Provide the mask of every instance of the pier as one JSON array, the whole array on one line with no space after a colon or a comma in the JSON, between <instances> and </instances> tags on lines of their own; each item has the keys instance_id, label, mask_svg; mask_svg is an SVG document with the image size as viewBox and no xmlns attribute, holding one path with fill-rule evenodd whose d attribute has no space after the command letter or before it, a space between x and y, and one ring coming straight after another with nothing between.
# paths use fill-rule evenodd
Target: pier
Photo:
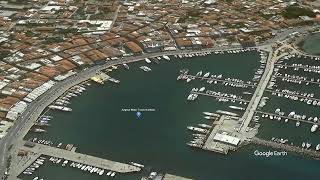
<instances>
[{"instance_id":1,"label":"pier","mask_svg":"<svg viewBox=\"0 0 320 180\"><path fill-rule=\"evenodd\" d=\"M320 159L320 152L309 149L303 149L299 147L286 144L283 144L271 141L264 140L256 137L254 137L253 139L252 137L251 143L259 145L261 145L269 147L276 149L279 149L303 155L318 159Z\"/></svg>"},{"instance_id":2,"label":"pier","mask_svg":"<svg viewBox=\"0 0 320 180\"><path fill-rule=\"evenodd\" d=\"M286 79L290 81L294 81L304 83L316 84L316 85L320 86L320 82L307 80L301 79L297 79L287 76L280 75L276 75L273 77L279 78ZM284 79L283 81L285 81Z\"/></svg>"},{"instance_id":3,"label":"pier","mask_svg":"<svg viewBox=\"0 0 320 180\"><path fill-rule=\"evenodd\" d=\"M244 99L240 99L229 97L224 96L220 96L204 93L192 91L189 93L193 94L197 94L200 95L213 97L217 98L221 98L231 100L242 102L248 103L249 101Z\"/></svg>"},{"instance_id":4,"label":"pier","mask_svg":"<svg viewBox=\"0 0 320 180\"><path fill-rule=\"evenodd\" d=\"M96 157L89 155L79 153L58 148L40 144L35 143L35 147L30 147L22 146L23 150L30 151L35 153L58 158L64 159L75 162L95 167L102 169L109 170L120 173L124 173L137 172L141 170L141 168L131 165L113 161L108 160Z\"/></svg>"},{"instance_id":5,"label":"pier","mask_svg":"<svg viewBox=\"0 0 320 180\"><path fill-rule=\"evenodd\" d=\"M208 81L206 80L211 80L223 83L237 84L240 85L246 86L250 87L249 86L253 88L253 87L257 87L256 86L255 84L251 84L242 82L239 82L228 80L216 78L207 77L207 78L200 76L190 75L186 75L187 78L192 79L197 79L204 80Z\"/></svg>"},{"instance_id":6,"label":"pier","mask_svg":"<svg viewBox=\"0 0 320 180\"><path fill-rule=\"evenodd\" d=\"M315 98L311 97L307 97L299 94L289 93L279 91L269 90L268 89L264 91L274 93L276 93L284 95L294 96L299 98L315 101L320 101L320 99Z\"/></svg>"},{"instance_id":7,"label":"pier","mask_svg":"<svg viewBox=\"0 0 320 180\"><path fill-rule=\"evenodd\" d=\"M263 95L266 88L272 76L274 70L275 64L278 60L287 55L289 54L287 53L282 53L281 55L281 50L289 47L286 46L288 45L283 45L281 46L275 50L273 50L271 46L262 48L269 52L268 59L266 65L265 70L253 95L242 118L243 122L242 122L240 131L241 131L245 134L247 130L247 128L250 122L253 118L255 112Z\"/></svg>"},{"instance_id":8,"label":"pier","mask_svg":"<svg viewBox=\"0 0 320 180\"><path fill-rule=\"evenodd\" d=\"M266 114L270 116L270 115L276 117L274 116L279 117L290 120L303 122L315 125L319 125L320 127L320 123L318 122L311 121L299 119L292 118L285 116L284 116L277 114L271 113L260 111L255 111L258 113L262 114ZM277 121L276 119L273 120Z\"/></svg>"}]
</instances>

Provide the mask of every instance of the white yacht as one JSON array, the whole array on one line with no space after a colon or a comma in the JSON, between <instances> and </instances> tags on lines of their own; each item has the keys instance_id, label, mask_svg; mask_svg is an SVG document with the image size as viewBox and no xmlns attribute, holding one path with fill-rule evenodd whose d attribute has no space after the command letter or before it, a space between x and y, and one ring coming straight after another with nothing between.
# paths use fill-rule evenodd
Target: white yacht
<instances>
[{"instance_id":1,"label":"white yacht","mask_svg":"<svg viewBox=\"0 0 320 180\"><path fill-rule=\"evenodd\" d=\"M317 126L316 124L311 127L311 132L315 132L318 128L318 124Z\"/></svg>"},{"instance_id":2,"label":"white yacht","mask_svg":"<svg viewBox=\"0 0 320 180\"><path fill-rule=\"evenodd\" d=\"M163 55L163 58L169 61L170 61L170 57L166 55Z\"/></svg>"},{"instance_id":3,"label":"white yacht","mask_svg":"<svg viewBox=\"0 0 320 180\"><path fill-rule=\"evenodd\" d=\"M201 87L199 90L199 92L203 92L205 89L205 87Z\"/></svg>"},{"instance_id":4,"label":"white yacht","mask_svg":"<svg viewBox=\"0 0 320 180\"><path fill-rule=\"evenodd\" d=\"M208 73L204 74L203 78L205 78L209 77L210 73L211 72L206 72Z\"/></svg>"},{"instance_id":5,"label":"white yacht","mask_svg":"<svg viewBox=\"0 0 320 180\"><path fill-rule=\"evenodd\" d=\"M151 60L147 58L145 58L146 63L149 63L147 64L151 63Z\"/></svg>"},{"instance_id":6,"label":"white yacht","mask_svg":"<svg viewBox=\"0 0 320 180\"><path fill-rule=\"evenodd\" d=\"M143 165L138 163L132 162L129 163L132 164L134 166L142 168L145 166Z\"/></svg>"}]
</instances>

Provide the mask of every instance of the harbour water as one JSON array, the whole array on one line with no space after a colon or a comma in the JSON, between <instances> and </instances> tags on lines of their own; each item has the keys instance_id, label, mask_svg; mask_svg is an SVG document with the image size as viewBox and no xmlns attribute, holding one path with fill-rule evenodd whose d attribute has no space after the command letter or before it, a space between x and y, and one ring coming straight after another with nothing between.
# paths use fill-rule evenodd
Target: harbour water
<instances>
[{"instance_id":1,"label":"harbour water","mask_svg":"<svg viewBox=\"0 0 320 180\"><path fill-rule=\"evenodd\" d=\"M228 107L231 103L220 103L214 98L201 96L195 101L186 101L191 88L204 86L208 89L241 95L242 89L215 84L208 84L204 81L194 80L189 83L176 80L180 69L186 68L190 70L189 74L195 74L201 70L224 75L224 77L236 78L247 81L252 79L254 72L259 66L260 56L255 51L239 54L216 55L184 59L174 59L170 61L161 60L160 64L147 64L153 71L145 72L138 68L146 62L130 64L130 71L122 68L108 74L121 81L120 85L108 82L103 85L93 84L80 96L72 100L72 112L49 112L54 118L50 121L51 126L47 128L47 133L39 134L29 133L26 138L36 137L56 142L71 143L78 147L77 151L121 162L128 162L133 161L146 165L145 172L131 175L117 175L115 179L123 180L134 179L140 179L142 175L151 170L168 173L201 180L231 180L238 179L242 180L259 179L263 180L276 179L284 179L297 180L311 178L316 179L320 177L318 173L319 161L304 158L290 153L286 156L272 157L263 157L254 155L255 150L264 151L274 151L272 149L250 145L226 156L210 152L192 149L185 144L192 139L192 132L187 130L187 126L210 122L202 117L202 111L214 112L219 109L231 111ZM84 173L77 169L52 165L48 162L31 177L23 177L23 179L31 179L36 176L51 180L70 179L86 180L91 179L106 179L95 175ZM263 125L265 129L260 136L271 137L273 133L273 122L266 120ZM127 108L153 109L156 111L143 112L140 118L136 117L135 112L122 112ZM291 134L296 127L292 126L280 131ZM247 100L252 97L243 95ZM247 91L254 92L250 87Z\"/></svg>"},{"instance_id":2,"label":"harbour water","mask_svg":"<svg viewBox=\"0 0 320 180\"><path fill-rule=\"evenodd\" d=\"M320 53L320 33L314 33L316 34L312 34L308 36L307 37L303 42L302 47L303 50L309 54L319 55Z\"/></svg>"}]
</instances>

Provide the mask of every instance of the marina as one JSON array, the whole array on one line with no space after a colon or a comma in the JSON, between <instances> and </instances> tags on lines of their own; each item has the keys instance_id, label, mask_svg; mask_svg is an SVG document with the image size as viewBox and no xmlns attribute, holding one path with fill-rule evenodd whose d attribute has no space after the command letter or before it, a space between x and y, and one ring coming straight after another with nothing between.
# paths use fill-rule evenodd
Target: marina
<instances>
[{"instance_id":1,"label":"marina","mask_svg":"<svg viewBox=\"0 0 320 180\"><path fill-rule=\"evenodd\" d=\"M49 131L40 135L43 139L49 139L55 142L71 142L81 148L81 152L92 155L109 157L113 160L124 162L138 162L146 166L151 166L155 169L163 172L172 169L179 168L172 174L178 174L184 177L189 177L192 179L206 179L205 174L212 171L205 168L197 168L191 165L187 168L182 168L182 162L178 160L168 164L169 159L175 159L176 154L166 153L166 157L159 155L158 159L154 154L163 153L163 147L179 146L179 155L197 164L206 164L219 170L218 164L224 162L224 158L203 152L203 150L197 151L198 147L194 148L187 145L188 141L186 137L194 136L193 144L197 144L203 142L201 146L205 151L212 150L213 152L228 153L228 156L241 159L241 163L245 162L250 166L254 166L242 155L252 153L250 147L242 152L230 153L228 152L237 149L237 141L243 139L242 135L234 132L234 128L241 128L242 122L241 116L245 107L231 101L222 104L204 96L196 102L186 103L186 98L191 89L195 87L199 90L205 86L202 93L206 93L209 89L213 92L219 92L240 97L252 96L251 88L246 88L242 91L237 90L235 86L226 86L220 83L211 85L205 80L198 79L187 84L176 83L176 73L180 70L186 68L196 72L203 69L203 72L210 72L205 69L209 66L194 67L199 57L194 56L195 61L183 61L175 63L174 61L179 61L178 57L173 59L171 55L170 61L163 61L157 58L160 64L147 65L153 70L148 72L152 76L158 77L156 82L152 79L155 77L144 77L144 71L139 70L144 63L130 64L130 70L135 69L137 72L128 76L121 75L121 86L106 85L98 86L94 84L90 87L88 87L90 94L105 94L104 98L113 103L107 106L100 101L101 97L90 98L93 107L99 107L93 111L97 114L99 108L101 112L105 111L114 118L108 118L108 133L103 129L97 127L93 124L90 124L96 132L92 132L87 136L94 137L96 141L103 141L103 138L98 136L103 132L111 136L118 133L119 127L123 130L131 132L129 140L122 136L118 136L114 139L108 139L108 143L104 146L90 143L90 140L83 141L69 135L68 134L80 129L87 127L86 119L92 118L85 114L81 113L82 105L78 103L73 102L68 105L72 110L72 117L69 113L59 112L50 112L46 115L54 116L53 117ZM142 97L150 97L150 99L141 99L133 93L129 93L126 102L137 102L129 105L143 107L140 103L145 104L149 104L157 110L154 112L144 112L141 120L128 121L126 125L115 120L119 119L132 119L132 113L113 113L122 108L124 108L122 103L114 103L120 100L120 94L124 93L123 89L129 88L133 85L127 82L134 82L130 79L143 79L148 86L134 86L138 88L135 93L140 92ZM177 100L173 107L186 108L192 108L192 114L188 113L178 115L177 119L180 119L179 126L175 126L164 133L157 131L157 135L152 132L157 125L157 129L167 129L165 125L172 124L172 120L167 114L163 119L159 112L165 111L170 114L165 99L169 99L175 97ZM150 151L151 148L145 149L146 145L136 144L138 139L144 139L146 138L144 133L146 129L150 129L149 134L152 142L159 142L159 145L154 144L157 148ZM252 80L253 74L247 75L239 70L235 69L232 72L223 74L224 77L241 77L245 83ZM227 55L223 55L217 54L215 58L220 60L213 63L218 68L209 71L216 74L220 74L218 66ZM171 94L162 95L162 100L151 95L164 93L158 87L169 87ZM110 72L113 77L118 77L122 74L129 73L128 69L124 68ZM70 132L62 132L58 129L54 128L63 122L66 128L70 128ZM159 68L165 67L169 77L165 80L161 80L162 75ZM178 140L166 138L169 144L164 145L161 139L168 136L180 138ZM132 151L140 153L130 153L121 147L130 145ZM201 112L222 113L223 120L217 116ZM248 127L248 133L256 134L257 128ZM235 178L229 175L228 176L221 172L216 174L218 177ZM204 132L204 136L198 134L203 134L187 130L189 126L195 127L190 129ZM170 87L181 88L180 93L174 93ZM78 97L76 102L88 98L86 94ZM232 161L231 169L235 169L239 164ZM131 179L127 177L117 176L116 179ZM104 120L94 119L98 124L104 122ZM187 170L187 169L197 169L198 174L193 174L194 170ZM264 171L262 167L261 170L258 165L257 173ZM34 134L29 134L27 138L34 136ZM247 54L242 57L248 59ZM231 139L232 143L225 143ZM194 104L198 104L196 110ZM200 129L194 129L197 125ZM103 155L105 151L109 155ZM107 107L102 110L100 107ZM161 152L156 149L162 149ZM170 62L170 66L166 64ZM98 150L102 146L102 150ZM170 147L167 151L171 151ZM209 162L216 162L213 164ZM253 69L253 67L247 67Z\"/></svg>"}]
</instances>

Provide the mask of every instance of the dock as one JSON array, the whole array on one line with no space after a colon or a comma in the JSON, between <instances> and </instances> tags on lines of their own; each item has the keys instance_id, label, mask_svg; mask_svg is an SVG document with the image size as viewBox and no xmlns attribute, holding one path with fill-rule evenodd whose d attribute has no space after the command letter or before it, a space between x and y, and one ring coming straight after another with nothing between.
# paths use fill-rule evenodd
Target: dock
<instances>
[{"instance_id":1,"label":"dock","mask_svg":"<svg viewBox=\"0 0 320 180\"><path fill-rule=\"evenodd\" d=\"M256 87L256 85L242 82L231 81L223 79L218 78L214 78L208 77L207 78L200 76L191 75L187 75L185 76L190 79L194 79L207 80L205 81L209 80L213 80L218 82L225 83L237 84L246 86L254 88L252 87Z\"/></svg>"},{"instance_id":2,"label":"dock","mask_svg":"<svg viewBox=\"0 0 320 180\"><path fill-rule=\"evenodd\" d=\"M320 159L320 152L318 151L313 150L309 149L304 149L296 146L285 144L283 144L271 141L264 140L256 137L254 137L253 139L252 137L251 143L259 145L261 145L269 147L276 149L279 149L303 155L314 158L319 159Z\"/></svg>"},{"instance_id":3,"label":"dock","mask_svg":"<svg viewBox=\"0 0 320 180\"><path fill-rule=\"evenodd\" d=\"M292 120L294 121L298 121L311 124L314 125L319 125L320 127L320 123L318 122L311 121L299 119L292 118L285 116L280 115L272 113L265 112L261 111L255 111L258 113L262 114L266 114L270 116L270 115L276 117L274 116L280 117L284 119ZM273 120L277 121L276 119Z\"/></svg>"},{"instance_id":4,"label":"dock","mask_svg":"<svg viewBox=\"0 0 320 180\"><path fill-rule=\"evenodd\" d=\"M286 79L290 81L297 81L297 82L313 84L320 86L320 82L307 80L302 79L298 79L286 76L280 75L274 75L274 77L283 79ZM282 80L284 81L286 80Z\"/></svg>"},{"instance_id":5,"label":"dock","mask_svg":"<svg viewBox=\"0 0 320 180\"><path fill-rule=\"evenodd\" d=\"M231 100L242 102L248 103L249 101L250 100L240 99L234 98L223 96L219 96L205 93L193 91L191 91L190 94L196 94L200 95L213 97L217 98L221 98Z\"/></svg>"},{"instance_id":6,"label":"dock","mask_svg":"<svg viewBox=\"0 0 320 180\"><path fill-rule=\"evenodd\" d=\"M193 179L186 178L179 176L177 176L169 174L165 174L165 175L162 180L191 180Z\"/></svg>"},{"instance_id":7,"label":"dock","mask_svg":"<svg viewBox=\"0 0 320 180\"><path fill-rule=\"evenodd\" d=\"M49 146L35 143L35 147L28 147L24 146L22 147L24 150L48 156L55 157L68 160L71 161L95 167L102 169L109 170L120 173L124 173L137 172L141 170L141 168L131 165L113 161L88 155L67 150Z\"/></svg>"},{"instance_id":8,"label":"dock","mask_svg":"<svg viewBox=\"0 0 320 180\"><path fill-rule=\"evenodd\" d=\"M311 97L307 97L299 94L288 93L279 91L267 90L269 89L265 90L267 92L276 93L284 95L294 96L299 98L304 99L315 101L320 101L320 99L315 98Z\"/></svg>"}]
</instances>

